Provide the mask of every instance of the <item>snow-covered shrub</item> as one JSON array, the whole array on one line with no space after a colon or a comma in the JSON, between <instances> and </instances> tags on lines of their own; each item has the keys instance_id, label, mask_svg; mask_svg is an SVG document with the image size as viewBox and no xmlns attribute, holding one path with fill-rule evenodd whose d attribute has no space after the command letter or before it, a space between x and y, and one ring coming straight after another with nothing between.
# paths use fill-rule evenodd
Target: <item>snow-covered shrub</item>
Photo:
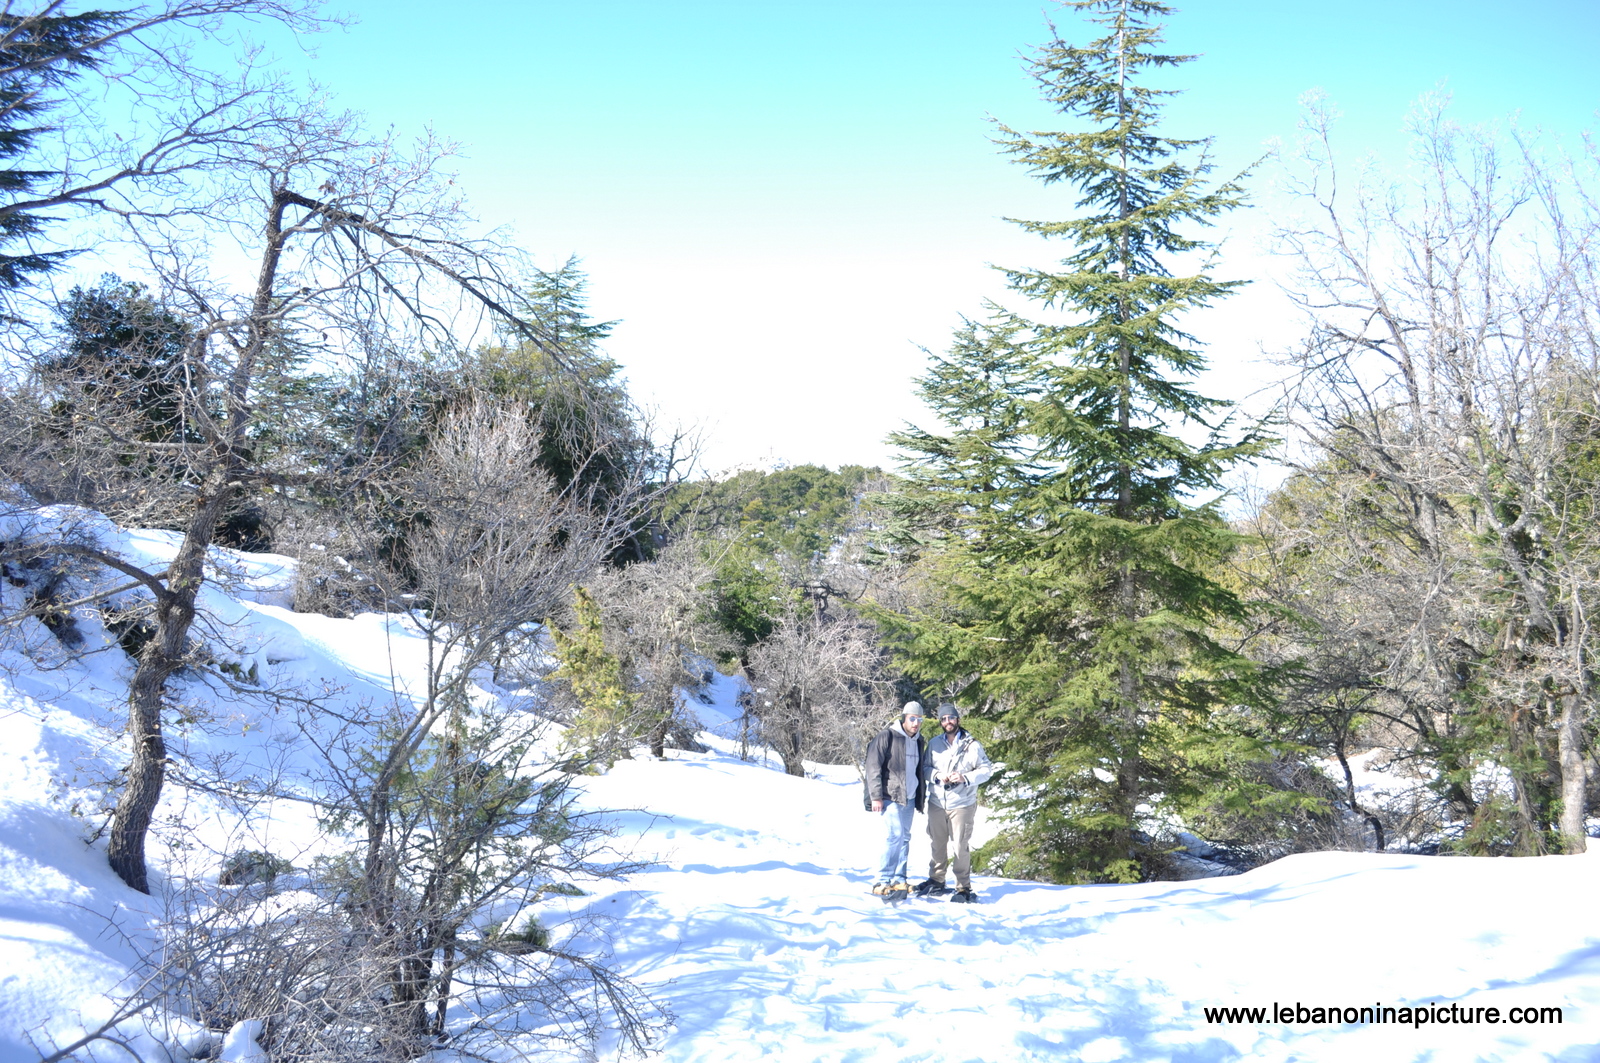
<instances>
[{"instance_id":1,"label":"snow-covered shrub","mask_svg":"<svg viewBox=\"0 0 1600 1063\"><path fill-rule=\"evenodd\" d=\"M379 583L365 573L363 568L346 557L353 553L359 557L357 544L339 535L332 543L308 542L299 547L292 606L295 612L316 613L333 617L348 617L365 611L383 611L388 603L387 597Z\"/></svg>"},{"instance_id":2,"label":"snow-covered shrub","mask_svg":"<svg viewBox=\"0 0 1600 1063\"><path fill-rule=\"evenodd\" d=\"M237 850L228 856L224 862L218 877L218 884L224 886L244 886L262 883L271 883L280 876L293 872L293 866L289 861L266 851L258 850Z\"/></svg>"}]
</instances>

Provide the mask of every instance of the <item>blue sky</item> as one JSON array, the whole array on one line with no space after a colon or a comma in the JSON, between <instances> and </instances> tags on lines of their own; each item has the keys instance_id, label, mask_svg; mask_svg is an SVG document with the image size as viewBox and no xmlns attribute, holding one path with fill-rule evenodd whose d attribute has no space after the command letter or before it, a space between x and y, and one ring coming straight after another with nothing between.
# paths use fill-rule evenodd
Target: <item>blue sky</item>
<instances>
[{"instance_id":1,"label":"blue sky","mask_svg":"<svg viewBox=\"0 0 1600 1063\"><path fill-rule=\"evenodd\" d=\"M708 469L758 461L889 462L883 436L920 412L910 390L927 348L942 348L954 324L1003 291L989 264L1042 265L1059 254L1004 223L1004 216L1067 217L1071 193L1042 187L992 150L988 115L1029 129L1053 125L1020 59L1055 20L1069 41L1089 37L1073 12L1039 0L807 0L527 0L523 2L364 0L344 4L358 24L319 39L310 74L375 123L412 131L426 124L462 144L461 174L480 218L504 226L545 266L583 256L597 316L622 319L609 345L637 395L668 423L701 427ZM1416 98L1444 81L1462 122L1518 118L1574 139L1600 108L1600 2L1543 0L1521 7L1475 0L1349 0L1319 5L1262 0L1196 0L1168 20L1168 44L1203 57L1171 74L1170 134L1215 137L1219 164L1236 169L1259 157L1272 137L1294 138L1301 94L1321 88L1345 114L1339 138L1347 150L1400 159L1405 116ZM1230 234L1228 264L1261 282L1197 329L1210 343L1212 393L1242 396L1268 375L1258 350L1291 341L1295 328L1271 288L1273 263L1256 244L1275 207L1269 195Z\"/></svg>"}]
</instances>

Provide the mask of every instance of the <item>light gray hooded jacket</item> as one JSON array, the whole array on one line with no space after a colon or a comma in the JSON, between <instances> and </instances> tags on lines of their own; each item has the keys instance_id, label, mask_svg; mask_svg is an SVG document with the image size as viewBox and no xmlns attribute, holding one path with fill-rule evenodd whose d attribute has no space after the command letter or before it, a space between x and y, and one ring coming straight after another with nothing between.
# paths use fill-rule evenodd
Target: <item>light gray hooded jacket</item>
<instances>
[{"instance_id":1,"label":"light gray hooded jacket","mask_svg":"<svg viewBox=\"0 0 1600 1063\"><path fill-rule=\"evenodd\" d=\"M934 805L943 809L953 809L976 804L979 785L990 780L996 769L987 757L981 745L964 729L958 729L953 735L939 734L929 742L929 754L932 764L928 782L930 797ZM967 780L963 783L947 788L939 779L951 773L963 774Z\"/></svg>"}]
</instances>

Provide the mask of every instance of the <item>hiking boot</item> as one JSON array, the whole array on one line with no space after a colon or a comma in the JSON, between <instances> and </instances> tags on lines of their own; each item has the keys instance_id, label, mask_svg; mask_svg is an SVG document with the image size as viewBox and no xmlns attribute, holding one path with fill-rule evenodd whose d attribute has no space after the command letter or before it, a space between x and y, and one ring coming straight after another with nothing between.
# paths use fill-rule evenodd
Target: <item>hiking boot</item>
<instances>
[{"instance_id":1,"label":"hiking boot","mask_svg":"<svg viewBox=\"0 0 1600 1063\"><path fill-rule=\"evenodd\" d=\"M949 892L944 883L930 878L917 885L914 890L917 896L922 897L943 895Z\"/></svg>"},{"instance_id":2,"label":"hiking boot","mask_svg":"<svg viewBox=\"0 0 1600 1063\"><path fill-rule=\"evenodd\" d=\"M909 892L911 887L907 881L903 880L898 880L889 885L889 891L905 894Z\"/></svg>"},{"instance_id":3,"label":"hiking boot","mask_svg":"<svg viewBox=\"0 0 1600 1063\"><path fill-rule=\"evenodd\" d=\"M871 890L872 895L883 896L891 892L892 887L890 883L876 883Z\"/></svg>"},{"instance_id":4,"label":"hiking boot","mask_svg":"<svg viewBox=\"0 0 1600 1063\"><path fill-rule=\"evenodd\" d=\"M964 888L956 891L950 898L951 902L956 903L977 903L977 898L974 892L969 888Z\"/></svg>"}]
</instances>

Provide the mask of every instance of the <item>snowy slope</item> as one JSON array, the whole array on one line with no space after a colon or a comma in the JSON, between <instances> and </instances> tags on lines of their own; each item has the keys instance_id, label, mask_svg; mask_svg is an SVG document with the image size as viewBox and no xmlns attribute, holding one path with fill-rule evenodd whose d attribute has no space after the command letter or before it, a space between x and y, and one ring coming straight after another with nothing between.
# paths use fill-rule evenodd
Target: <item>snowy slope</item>
<instances>
[{"instance_id":1,"label":"snowy slope","mask_svg":"<svg viewBox=\"0 0 1600 1063\"><path fill-rule=\"evenodd\" d=\"M680 1020L665 1057L674 1060L1234 1060L1600 1060L1600 914L1594 902L1600 881L1600 855L1532 860L1478 860L1328 853L1292 857L1237 877L1137 886L1061 887L979 878L980 906L915 901L893 911L865 893L871 878L861 872L876 838L851 769L824 769L824 780L798 780L716 753L623 763L593 788L593 799L612 806L635 804L667 819L632 825L663 859L663 869L636 876L608 902L620 913L618 954L637 977L673 980L663 995ZM1205 1022L1204 1007L1293 1004L1312 1006L1451 1004L1479 1007L1562 1006L1562 1025L1299 1026L1268 1022L1217 1025Z\"/></svg>"},{"instance_id":2,"label":"snowy slope","mask_svg":"<svg viewBox=\"0 0 1600 1063\"><path fill-rule=\"evenodd\" d=\"M878 834L853 769L816 765L815 778L789 778L772 762L741 762L728 720L732 681L722 681L703 710L710 752L628 760L587 784L586 805L613 811L621 842L655 866L579 898L549 897L541 914L558 935L599 915L613 936L613 963L677 1016L662 1049L667 1060L899 1061L1120 1060L1600 1060L1600 855L1530 860L1475 860L1332 853L1293 857L1237 877L1168 884L1069 888L978 878L979 906L917 901L893 910L866 894ZM116 727L129 666L114 645L77 661L50 655L49 636L34 624L31 653L0 650L0 1063L38 1059L27 1040L61 1042L108 1012L107 992L128 970L146 927L161 916L165 878L150 899L128 891L106 870L100 848L83 840L94 817L77 815L124 756ZM218 553L218 565L239 573L233 593L208 592L211 630L269 682L370 699L408 681L410 628L399 618L366 616L341 621L285 609L283 561ZM303 805L268 807L245 819L204 795L172 786L162 810L168 822L151 851L167 869L247 842L302 858L325 844ZM1562 1007L1562 1024L1315 1025L1266 1019L1208 1023L1205 1007L1381 1006ZM294 732L259 702L230 700L195 686L184 691L213 723L181 738L194 762L222 755L261 770L295 764ZM116 533L120 548L153 560L171 545L156 533ZM171 1046L200 1047L204 1033L172 1023L155 1035ZM912 871L925 867L926 845L919 832ZM164 1058L146 1037L145 1058Z\"/></svg>"}]
</instances>

